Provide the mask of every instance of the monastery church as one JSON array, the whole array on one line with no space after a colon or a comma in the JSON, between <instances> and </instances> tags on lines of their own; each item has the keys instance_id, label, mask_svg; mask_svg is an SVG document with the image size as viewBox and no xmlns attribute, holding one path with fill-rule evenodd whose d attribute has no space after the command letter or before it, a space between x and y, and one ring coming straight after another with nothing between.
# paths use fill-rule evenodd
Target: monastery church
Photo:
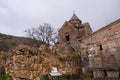
<instances>
[{"instance_id":1,"label":"monastery church","mask_svg":"<svg viewBox=\"0 0 120 80\"><path fill-rule=\"evenodd\" d=\"M88 22L84 23L81 22L83 21L79 19L75 13L74 12L70 20L65 22L60 29L58 33L58 40L57 47L59 51L59 53L65 53L63 54L74 53L80 54L83 65L83 71L85 72L89 69L94 70L98 69L103 70L119 70L120 68L120 19L117 20L109 24L94 32L92 30Z\"/></svg>"}]
</instances>

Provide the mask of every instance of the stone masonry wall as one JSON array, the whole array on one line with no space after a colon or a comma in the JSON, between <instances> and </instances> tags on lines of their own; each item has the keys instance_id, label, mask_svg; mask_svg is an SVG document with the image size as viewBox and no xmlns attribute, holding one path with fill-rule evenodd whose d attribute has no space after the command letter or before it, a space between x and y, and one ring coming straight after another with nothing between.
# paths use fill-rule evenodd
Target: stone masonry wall
<instances>
[{"instance_id":1,"label":"stone masonry wall","mask_svg":"<svg viewBox=\"0 0 120 80\"><path fill-rule=\"evenodd\" d=\"M111 66L111 68L115 66L118 66L116 67L120 68L120 57L119 59L120 55L120 30L119 32L120 28L120 20L118 20L110 24L95 32L89 37L85 39L84 40L82 44L82 54L83 56L91 54L91 56L92 54L94 58L95 55L101 55L102 59L103 67L108 69L108 67L110 68ZM99 64L101 64L100 62Z\"/></svg>"}]
</instances>

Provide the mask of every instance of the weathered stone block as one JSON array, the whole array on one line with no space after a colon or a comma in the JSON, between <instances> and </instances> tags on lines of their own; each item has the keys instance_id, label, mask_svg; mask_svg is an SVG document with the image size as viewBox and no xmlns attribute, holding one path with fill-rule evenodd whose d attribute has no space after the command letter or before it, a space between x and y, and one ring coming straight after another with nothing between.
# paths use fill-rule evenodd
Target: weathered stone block
<instances>
[{"instance_id":1,"label":"weathered stone block","mask_svg":"<svg viewBox=\"0 0 120 80\"><path fill-rule=\"evenodd\" d=\"M32 64L32 67L34 71L37 71L38 69L38 65L36 64Z\"/></svg>"},{"instance_id":2,"label":"weathered stone block","mask_svg":"<svg viewBox=\"0 0 120 80\"><path fill-rule=\"evenodd\" d=\"M14 66L15 71L16 70L20 70L21 68L21 64L19 63L15 63Z\"/></svg>"},{"instance_id":3,"label":"weathered stone block","mask_svg":"<svg viewBox=\"0 0 120 80\"><path fill-rule=\"evenodd\" d=\"M103 78L104 76L104 72L101 70L97 70L93 71L93 77L96 78Z\"/></svg>"},{"instance_id":4,"label":"weathered stone block","mask_svg":"<svg viewBox=\"0 0 120 80\"><path fill-rule=\"evenodd\" d=\"M40 72L36 71L34 71L31 73L33 78L39 77L40 76Z\"/></svg>"},{"instance_id":5,"label":"weathered stone block","mask_svg":"<svg viewBox=\"0 0 120 80\"><path fill-rule=\"evenodd\" d=\"M19 55L15 56L15 62L24 63L26 62L27 58L26 56L22 55Z\"/></svg>"},{"instance_id":6,"label":"weathered stone block","mask_svg":"<svg viewBox=\"0 0 120 80\"><path fill-rule=\"evenodd\" d=\"M42 69L42 64L38 64L38 71L42 71L43 67Z\"/></svg>"},{"instance_id":7,"label":"weathered stone block","mask_svg":"<svg viewBox=\"0 0 120 80\"><path fill-rule=\"evenodd\" d=\"M119 71L107 71L107 77L110 78L119 78Z\"/></svg>"},{"instance_id":8,"label":"weathered stone block","mask_svg":"<svg viewBox=\"0 0 120 80\"><path fill-rule=\"evenodd\" d=\"M29 79L31 74L30 71L25 70L21 70L19 71L15 71L13 75L14 77L19 78L24 78Z\"/></svg>"}]
</instances>

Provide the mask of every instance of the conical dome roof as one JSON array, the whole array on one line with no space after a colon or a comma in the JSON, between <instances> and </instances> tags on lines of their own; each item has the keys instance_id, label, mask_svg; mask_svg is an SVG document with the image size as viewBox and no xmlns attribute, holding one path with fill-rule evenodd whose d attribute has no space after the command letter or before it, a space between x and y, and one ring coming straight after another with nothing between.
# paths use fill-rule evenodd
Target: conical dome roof
<instances>
[{"instance_id":1,"label":"conical dome roof","mask_svg":"<svg viewBox=\"0 0 120 80\"><path fill-rule=\"evenodd\" d=\"M79 19L76 15L74 12L70 20L79 20Z\"/></svg>"},{"instance_id":2,"label":"conical dome roof","mask_svg":"<svg viewBox=\"0 0 120 80\"><path fill-rule=\"evenodd\" d=\"M78 21L82 22L76 15L74 12L72 16L70 19L70 21L73 20L80 20Z\"/></svg>"}]
</instances>

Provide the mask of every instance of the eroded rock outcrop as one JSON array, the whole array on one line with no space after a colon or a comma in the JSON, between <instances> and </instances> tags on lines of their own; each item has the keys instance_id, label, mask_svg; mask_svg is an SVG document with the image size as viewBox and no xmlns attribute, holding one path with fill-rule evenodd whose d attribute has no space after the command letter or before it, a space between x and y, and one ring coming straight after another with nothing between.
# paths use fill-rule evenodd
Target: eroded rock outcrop
<instances>
[{"instance_id":1,"label":"eroded rock outcrop","mask_svg":"<svg viewBox=\"0 0 120 80\"><path fill-rule=\"evenodd\" d=\"M12 50L7 53L12 54L6 61L6 73L10 74L11 76L12 74L13 79L19 78L20 79L30 79L35 80L40 79L40 76L49 74L51 70L52 67L57 67L59 72L63 74L64 75L68 75L77 74L81 72L80 69L81 71L80 64L80 56L76 54L77 55L72 56L68 55L60 55L52 52L54 51L52 50L45 45L42 45L39 49L35 49L28 47L30 46L23 45L21 45Z\"/></svg>"}]
</instances>

